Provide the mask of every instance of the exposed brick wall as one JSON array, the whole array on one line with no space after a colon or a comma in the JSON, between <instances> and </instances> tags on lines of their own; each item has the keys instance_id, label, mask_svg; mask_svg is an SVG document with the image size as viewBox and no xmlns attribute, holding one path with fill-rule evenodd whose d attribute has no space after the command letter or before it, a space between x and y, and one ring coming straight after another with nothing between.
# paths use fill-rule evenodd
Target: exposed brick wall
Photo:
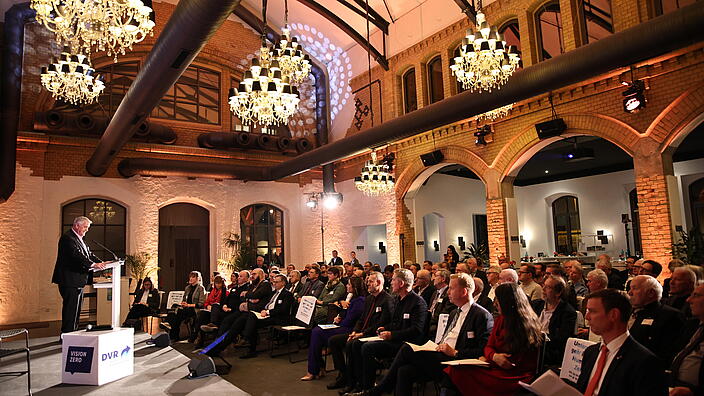
<instances>
[{"instance_id":1,"label":"exposed brick wall","mask_svg":"<svg viewBox=\"0 0 704 396\"><path fill-rule=\"evenodd\" d=\"M488 240L489 248L490 264L498 264L498 258L503 255L508 257L508 232L506 220L507 219L506 206L503 198L495 198L486 200L487 212Z\"/></svg>"},{"instance_id":2,"label":"exposed brick wall","mask_svg":"<svg viewBox=\"0 0 704 396\"><path fill-rule=\"evenodd\" d=\"M672 229L670 221L670 207L668 199L667 183L664 175L653 175L651 176L636 176L636 184L642 243L644 257L655 260L661 263L667 263L672 258L670 254L672 247Z\"/></svg>"}]
</instances>

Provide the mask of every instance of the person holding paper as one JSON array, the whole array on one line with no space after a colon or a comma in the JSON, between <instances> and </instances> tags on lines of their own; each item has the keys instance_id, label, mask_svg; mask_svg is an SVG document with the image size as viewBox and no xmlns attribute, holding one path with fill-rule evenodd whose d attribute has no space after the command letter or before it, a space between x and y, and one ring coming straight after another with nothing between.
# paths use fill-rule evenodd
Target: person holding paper
<instances>
[{"instance_id":1,"label":"person holding paper","mask_svg":"<svg viewBox=\"0 0 704 396\"><path fill-rule=\"evenodd\" d=\"M102 270L107 263L102 261L90 251L83 239L90 227L92 221L83 215L74 219L72 227L61 236L58 243L58 252L55 267L51 282L57 284L63 301L62 308L62 320L61 333L76 332L83 298L83 289L92 275L91 270Z\"/></svg>"},{"instance_id":2,"label":"person holding paper","mask_svg":"<svg viewBox=\"0 0 704 396\"><path fill-rule=\"evenodd\" d=\"M364 306L364 290L362 278L355 277L350 278L345 290L352 296L350 302L342 301L338 303L340 307L345 309L342 314L337 316L334 320L334 324L339 325L336 328L324 329L319 326L313 328L311 335L308 352L308 372L301 380L306 381L317 379L323 370L322 350L330 337L337 335L346 335L350 334L354 325L361 316Z\"/></svg>"},{"instance_id":3,"label":"person holding paper","mask_svg":"<svg viewBox=\"0 0 704 396\"><path fill-rule=\"evenodd\" d=\"M480 360L484 360L490 363L490 368L463 365L457 366L451 366L445 369L454 385L460 394L470 394L479 396L508 395L513 394L520 390L519 381L530 382L535 374L537 363L538 349L543 339L539 320L521 287L514 283L504 283L496 288L496 294L495 305L499 315L495 320L493 328Z\"/></svg>"},{"instance_id":4,"label":"person holding paper","mask_svg":"<svg viewBox=\"0 0 704 396\"><path fill-rule=\"evenodd\" d=\"M411 395L413 384L421 380L430 380L436 382L443 382L444 373L441 362L458 359L477 358L481 356L493 326L493 319L491 314L475 302L472 296L475 289L475 284L471 276L465 273L451 275L448 295L453 304L458 307L450 313L449 323L435 351L422 351L414 352L412 346L407 343L403 345L396 355L393 362L386 375L379 384L368 391L355 394L355 396L377 396L395 389L395 395Z\"/></svg>"},{"instance_id":5,"label":"person holding paper","mask_svg":"<svg viewBox=\"0 0 704 396\"><path fill-rule=\"evenodd\" d=\"M345 387L345 392L349 392L357 386L357 379L361 378L361 373L354 370L361 370L361 364L354 359L361 359L361 338L375 335L378 328L385 326L389 323L391 314L391 297L384 289L384 276L379 272L372 271L365 280L367 287L368 295L365 299L363 312L349 335L340 334L330 337L328 344L332 354L335 368L339 374L335 381L328 385L328 389L336 389Z\"/></svg>"},{"instance_id":6,"label":"person holding paper","mask_svg":"<svg viewBox=\"0 0 704 396\"><path fill-rule=\"evenodd\" d=\"M443 314L448 314L453 311L456 307L451 301L448 295L449 290L448 287L450 280L450 272L445 269L438 269L433 276L433 280L436 290L431 300L429 307L429 324L427 334L430 339L434 339L436 334L440 315Z\"/></svg>"},{"instance_id":7,"label":"person holding paper","mask_svg":"<svg viewBox=\"0 0 704 396\"><path fill-rule=\"evenodd\" d=\"M587 311L586 319L590 322L591 330L602 337L603 341L587 348L583 355L580 375L576 386L585 396L606 395L632 396L649 395L667 395L667 379L661 361L651 352L631 337L627 327L631 311L631 305L625 293L615 289L603 289L588 295L585 300Z\"/></svg>"},{"instance_id":8,"label":"person holding paper","mask_svg":"<svg viewBox=\"0 0 704 396\"><path fill-rule=\"evenodd\" d=\"M382 341L364 343L360 349L361 355L354 361L361 364L361 387L360 391L372 389L374 382L378 358L393 357L405 342L420 343L425 340L424 327L427 316L427 306L422 297L411 290L414 280L412 272L406 269L396 269L392 281L392 289L395 295L394 302L394 310L391 317L391 323L387 326L378 328L377 332Z\"/></svg>"},{"instance_id":9,"label":"person holding paper","mask_svg":"<svg viewBox=\"0 0 704 396\"><path fill-rule=\"evenodd\" d=\"M328 281L317 297L316 307L312 322L314 326L321 323L327 323L329 314L331 316L336 314L338 306L333 304L345 299L346 295L345 287L340 281L342 273L341 269L338 267L330 267L328 270Z\"/></svg>"}]
</instances>

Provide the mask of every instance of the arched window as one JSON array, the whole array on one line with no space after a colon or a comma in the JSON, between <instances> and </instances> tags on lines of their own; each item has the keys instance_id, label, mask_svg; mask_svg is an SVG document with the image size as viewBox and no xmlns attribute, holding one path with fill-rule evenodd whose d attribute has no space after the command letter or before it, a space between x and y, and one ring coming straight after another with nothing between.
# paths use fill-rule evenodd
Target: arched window
<instances>
[{"instance_id":1,"label":"arched window","mask_svg":"<svg viewBox=\"0 0 704 396\"><path fill-rule=\"evenodd\" d=\"M110 117L114 114L132 83L135 79L139 69L139 62L135 61L115 63L95 70L97 74L103 75L105 87L96 101L84 107L84 111L91 112L97 111L100 115L104 110ZM61 103L61 101L57 101L55 105L56 108L67 105Z\"/></svg>"},{"instance_id":2,"label":"arched window","mask_svg":"<svg viewBox=\"0 0 704 396\"><path fill-rule=\"evenodd\" d=\"M513 19L504 23L498 30L500 34L502 39L509 45L515 46L520 56L521 50L520 33L518 21L517 19Z\"/></svg>"},{"instance_id":3,"label":"arched window","mask_svg":"<svg viewBox=\"0 0 704 396\"><path fill-rule=\"evenodd\" d=\"M558 254L570 255L578 251L578 248L581 234L578 204L578 199L573 196L565 196L555 200L552 205L555 245L555 249Z\"/></svg>"},{"instance_id":4,"label":"arched window","mask_svg":"<svg viewBox=\"0 0 704 396\"><path fill-rule=\"evenodd\" d=\"M613 21L611 4L611 0L583 0L583 12L585 27L585 44L601 39L613 33Z\"/></svg>"},{"instance_id":5,"label":"arched window","mask_svg":"<svg viewBox=\"0 0 704 396\"><path fill-rule=\"evenodd\" d=\"M402 81L403 93L404 113L408 113L413 111L417 109L417 94L416 87L415 70L416 69L412 68L403 74Z\"/></svg>"},{"instance_id":6,"label":"arched window","mask_svg":"<svg viewBox=\"0 0 704 396\"><path fill-rule=\"evenodd\" d=\"M689 188L690 196L691 213L693 226L699 230L699 231L704 233L704 178L701 178L692 183Z\"/></svg>"},{"instance_id":7,"label":"arched window","mask_svg":"<svg viewBox=\"0 0 704 396\"><path fill-rule=\"evenodd\" d=\"M152 117L195 122L209 124L220 124L220 73L195 65L191 65L184 72L179 79L167 92L151 113Z\"/></svg>"},{"instance_id":8,"label":"arched window","mask_svg":"<svg viewBox=\"0 0 704 396\"><path fill-rule=\"evenodd\" d=\"M91 227L85 236L84 241L95 255L104 260L113 260L113 255L96 243L101 244L113 251L119 257L124 257L126 252L126 209L118 203L101 198L92 198L72 202L63 206L62 211L62 232L69 230L72 226L74 219L79 216L85 216L92 221Z\"/></svg>"},{"instance_id":9,"label":"arched window","mask_svg":"<svg viewBox=\"0 0 704 396\"><path fill-rule=\"evenodd\" d=\"M663 15L676 10L695 3L698 0L653 0L653 9L655 16Z\"/></svg>"},{"instance_id":10,"label":"arched window","mask_svg":"<svg viewBox=\"0 0 704 396\"><path fill-rule=\"evenodd\" d=\"M536 18L538 34L539 50L539 56L540 60L546 60L558 55L564 53L563 32L562 20L559 3L557 2L550 2L542 6L536 14Z\"/></svg>"},{"instance_id":11,"label":"arched window","mask_svg":"<svg viewBox=\"0 0 704 396\"><path fill-rule=\"evenodd\" d=\"M631 213L632 227L634 246L634 250L633 254L637 256L642 257L642 244L640 228L640 222L638 205L637 192L635 188L630 191L629 196L630 205Z\"/></svg>"},{"instance_id":12,"label":"arched window","mask_svg":"<svg viewBox=\"0 0 704 396\"><path fill-rule=\"evenodd\" d=\"M429 103L434 103L443 99L444 97L443 77L442 66L442 60L440 56L437 56L430 61L427 65L429 98Z\"/></svg>"},{"instance_id":13,"label":"arched window","mask_svg":"<svg viewBox=\"0 0 704 396\"><path fill-rule=\"evenodd\" d=\"M264 204L255 204L240 209L240 228L242 237L244 244L250 248L253 256L259 255L265 257L265 262L269 265L284 265L284 225L283 211L275 206Z\"/></svg>"}]
</instances>

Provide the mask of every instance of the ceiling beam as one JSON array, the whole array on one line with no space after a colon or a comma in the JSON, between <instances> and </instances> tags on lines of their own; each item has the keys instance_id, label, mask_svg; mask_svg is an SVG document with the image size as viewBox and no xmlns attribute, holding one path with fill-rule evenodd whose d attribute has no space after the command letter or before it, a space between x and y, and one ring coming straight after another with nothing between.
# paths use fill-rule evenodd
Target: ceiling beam
<instances>
[{"instance_id":1,"label":"ceiling beam","mask_svg":"<svg viewBox=\"0 0 704 396\"><path fill-rule=\"evenodd\" d=\"M388 35L388 30L389 22L382 17L370 6L369 9L370 22L376 26L386 34ZM337 1L350 9L359 15L366 19L366 9L367 5L361 0L353 0L360 8L356 7L345 0L339 0Z\"/></svg>"},{"instance_id":2,"label":"ceiling beam","mask_svg":"<svg viewBox=\"0 0 704 396\"><path fill-rule=\"evenodd\" d=\"M476 10L473 3L474 3L473 0L471 5L467 0L454 0L464 14L468 15L467 16L473 24L476 24Z\"/></svg>"}]
</instances>

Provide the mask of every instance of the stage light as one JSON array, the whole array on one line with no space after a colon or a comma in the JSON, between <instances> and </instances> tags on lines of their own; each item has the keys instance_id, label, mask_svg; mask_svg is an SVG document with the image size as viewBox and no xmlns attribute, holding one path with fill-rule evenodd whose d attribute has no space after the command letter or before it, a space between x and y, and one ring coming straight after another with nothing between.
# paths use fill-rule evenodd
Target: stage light
<instances>
[{"instance_id":1,"label":"stage light","mask_svg":"<svg viewBox=\"0 0 704 396\"><path fill-rule=\"evenodd\" d=\"M311 209L315 209L317 207L318 203L317 199L314 195L310 195L312 196L309 196L307 203L306 201L306 206Z\"/></svg>"},{"instance_id":2,"label":"stage light","mask_svg":"<svg viewBox=\"0 0 704 396\"><path fill-rule=\"evenodd\" d=\"M324 205L326 209L334 209L338 207L342 202L343 198L341 193L325 193L323 201Z\"/></svg>"},{"instance_id":3,"label":"stage light","mask_svg":"<svg viewBox=\"0 0 704 396\"><path fill-rule=\"evenodd\" d=\"M473 134L475 137L475 144L478 146L486 146L487 144L486 136L491 134L492 130L491 125L483 125L485 126L478 127L476 132Z\"/></svg>"},{"instance_id":4,"label":"stage light","mask_svg":"<svg viewBox=\"0 0 704 396\"><path fill-rule=\"evenodd\" d=\"M642 109L646 107L647 100L644 94L645 88L644 82L640 80L637 80L632 82L628 88L621 94L624 96L623 103L623 108L625 112L630 113L637 113Z\"/></svg>"}]
</instances>

